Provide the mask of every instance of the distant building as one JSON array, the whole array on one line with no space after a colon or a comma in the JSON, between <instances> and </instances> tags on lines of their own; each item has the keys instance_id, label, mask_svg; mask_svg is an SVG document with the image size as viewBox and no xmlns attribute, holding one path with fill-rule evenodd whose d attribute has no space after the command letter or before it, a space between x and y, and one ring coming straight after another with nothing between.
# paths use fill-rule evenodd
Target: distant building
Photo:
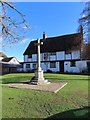
<instances>
[{"instance_id":1,"label":"distant building","mask_svg":"<svg viewBox=\"0 0 90 120\"><path fill-rule=\"evenodd\" d=\"M43 45L41 47L41 65L43 70L46 71L59 72L63 73L67 72L74 73L87 72L88 70L88 66L90 63L90 57L84 57L86 56L85 47L86 46L83 41L83 32L82 27L80 33L71 34L60 36L53 37L47 38L45 33L43 33L43 39L39 40L42 41L43 41ZM37 65L37 46L36 48L35 44L37 41L36 39L35 41L31 41L29 45L25 51L23 55L24 55L23 71L31 71L36 69ZM89 55L87 52L87 56ZM89 50L88 52L90 52Z\"/></svg>"},{"instance_id":2,"label":"distant building","mask_svg":"<svg viewBox=\"0 0 90 120\"><path fill-rule=\"evenodd\" d=\"M21 65L18 60L14 57L7 57L4 53L0 52L0 73L3 74L10 73L14 73L18 71L21 66Z\"/></svg>"},{"instance_id":3,"label":"distant building","mask_svg":"<svg viewBox=\"0 0 90 120\"><path fill-rule=\"evenodd\" d=\"M0 62L3 58L7 58L7 56L2 52L0 52Z\"/></svg>"}]
</instances>

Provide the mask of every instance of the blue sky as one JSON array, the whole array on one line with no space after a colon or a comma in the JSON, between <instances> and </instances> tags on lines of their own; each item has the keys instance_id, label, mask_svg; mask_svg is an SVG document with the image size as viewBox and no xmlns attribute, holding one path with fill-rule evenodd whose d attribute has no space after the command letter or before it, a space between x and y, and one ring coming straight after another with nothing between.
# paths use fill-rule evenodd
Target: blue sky
<instances>
[{"instance_id":1,"label":"blue sky","mask_svg":"<svg viewBox=\"0 0 90 120\"><path fill-rule=\"evenodd\" d=\"M17 44L12 45L14 46L9 46L3 49L2 51L8 56L15 56L19 61L23 61L23 54L25 50L30 42L30 41L38 38L42 38L43 32L46 32L47 37L60 36L60 35L71 34L77 32L78 25L78 18L80 17L80 13L81 13L84 7L84 3L80 2L47 2L43 3L45 2L16 2L18 3L14 3L15 7L24 14L26 15L26 19L27 21L30 25L30 29L31 30L27 31L25 38L23 38L23 40ZM13 12L9 13L14 17L17 18L17 14L14 14ZM19 34L23 34L20 32L19 30Z\"/></svg>"}]
</instances>

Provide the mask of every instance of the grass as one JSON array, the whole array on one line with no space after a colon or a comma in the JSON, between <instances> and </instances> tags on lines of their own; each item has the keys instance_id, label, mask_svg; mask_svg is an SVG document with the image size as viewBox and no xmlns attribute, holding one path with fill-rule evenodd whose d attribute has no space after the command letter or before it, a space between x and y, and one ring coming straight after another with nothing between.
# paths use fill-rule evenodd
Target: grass
<instances>
[{"instance_id":1,"label":"grass","mask_svg":"<svg viewBox=\"0 0 90 120\"><path fill-rule=\"evenodd\" d=\"M68 83L65 87L55 94L56 93L44 92L31 90L21 89L11 88L5 87L4 83L5 84L12 83L16 82L23 81L31 79L31 76L32 78L34 74L30 73L21 73L19 74L11 74L3 75L2 78L2 85L3 83L2 92L2 114L3 118L37 118L60 117L73 117L75 118L86 117L87 114L89 109L88 106L88 76L82 75L75 75L57 74L44 74L46 79L47 79L53 82L55 81L59 81L64 80L62 81L67 81Z\"/></svg>"}]
</instances>

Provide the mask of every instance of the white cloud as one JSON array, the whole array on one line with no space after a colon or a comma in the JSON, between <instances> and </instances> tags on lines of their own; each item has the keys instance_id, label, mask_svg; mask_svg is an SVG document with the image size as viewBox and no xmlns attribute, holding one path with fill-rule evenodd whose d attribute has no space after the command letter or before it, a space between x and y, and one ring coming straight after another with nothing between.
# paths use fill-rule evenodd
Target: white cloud
<instances>
[{"instance_id":1,"label":"white cloud","mask_svg":"<svg viewBox=\"0 0 90 120\"><path fill-rule=\"evenodd\" d=\"M26 38L22 40L21 43L22 44L24 44L28 42L29 40L30 42L30 38Z\"/></svg>"},{"instance_id":2,"label":"white cloud","mask_svg":"<svg viewBox=\"0 0 90 120\"><path fill-rule=\"evenodd\" d=\"M22 40L21 40L20 44L27 44L25 43L29 44L32 40L33 41L37 39L26 38Z\"/></svg>"},{"instance_id":3,"label":"white cloud","mask_svg":"<svg viewBox=\"0 0 90 120\"><path fill-rule=\"evenodd\" d=\"M27 27L25 26L22 27L25 29L27 29Z\"/></svg>"}]
</instances>

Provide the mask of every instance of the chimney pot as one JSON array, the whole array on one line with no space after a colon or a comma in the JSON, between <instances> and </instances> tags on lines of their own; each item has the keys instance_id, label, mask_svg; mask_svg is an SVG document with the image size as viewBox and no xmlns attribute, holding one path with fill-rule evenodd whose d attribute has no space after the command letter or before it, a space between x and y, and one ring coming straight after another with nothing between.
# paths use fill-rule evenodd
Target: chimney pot
<instances>
[{"instance_id":1,"label":"chimney pot","mask_svg":"<svg viewBox=\"0 0 90 120\"><path fill-rule=\"evenodd\" d=\"M45 40L47 37L45 32L43 32L43 39Z\"/></svg>"}]
</instances>

